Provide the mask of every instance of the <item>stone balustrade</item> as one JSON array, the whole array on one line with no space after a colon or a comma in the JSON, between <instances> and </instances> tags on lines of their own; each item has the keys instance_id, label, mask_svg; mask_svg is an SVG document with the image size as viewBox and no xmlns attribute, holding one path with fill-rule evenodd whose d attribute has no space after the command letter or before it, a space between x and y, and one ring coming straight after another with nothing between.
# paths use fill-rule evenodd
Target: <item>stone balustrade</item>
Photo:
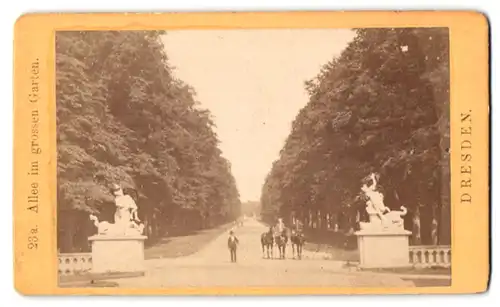
<instances>
[{"instance_id":1,"label":"stone balustrade","mask_svg":"<svg viewBox=\"0 0 500 307\"><path fill-rule=\"evenodd\" d=\"M426 267L451 267L451 246L429 245L419 245L417 246L410 246L409 251L410 263L417 267L425 268Z\"/></svg>"},{"instance_id":2,"label":"stone balustrade","mask_svg":"<svg viewBox=\"0 0 500 307\"><path fill-rule=\"evenodd\" d=\"M92 258L91 253L64 253L62 254L58 254L58 275L74 275L83 274L89 272L92 268Z\"/></svg>"},{"instance_id":3,"label":"stone balustrade","mask_svg":"<svg viewBox=\"0 0 500 307\"><path fill-rule=\"evenodd\" d=\"M429 267L451 267L451 246L445 246L419 245L421 246L409 246L409 252L410 262L413 266L422 268ZM91 271L92 267L92 258L91 253L64 253L58 255L58 271L59 275L74 275L83 274ZM321 257L322 260L327 258Z\"/></svg>"}]
</instances>

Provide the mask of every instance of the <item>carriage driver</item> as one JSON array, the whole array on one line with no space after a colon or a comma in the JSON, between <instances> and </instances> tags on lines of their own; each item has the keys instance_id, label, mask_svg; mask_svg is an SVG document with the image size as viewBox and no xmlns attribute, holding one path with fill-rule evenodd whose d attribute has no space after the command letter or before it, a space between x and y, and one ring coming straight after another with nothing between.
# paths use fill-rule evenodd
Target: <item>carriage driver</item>
<instances>
[{"instance_id":1,"label":"carriage driver","mask_svg":"<svg viewBox=\"0 0 500 307\"><path fill-rule=\"evenodd\" d=\"M285 228L285 225L282 218L278 218L278 222L277 224L276 231L281 234Z\"/></svg>"}]
</instances>

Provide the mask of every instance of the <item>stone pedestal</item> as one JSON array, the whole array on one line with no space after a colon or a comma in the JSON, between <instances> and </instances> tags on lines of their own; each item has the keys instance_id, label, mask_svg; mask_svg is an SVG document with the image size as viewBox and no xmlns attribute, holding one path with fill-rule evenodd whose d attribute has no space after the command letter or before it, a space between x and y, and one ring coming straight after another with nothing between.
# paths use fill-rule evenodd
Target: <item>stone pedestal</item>
<instances>
[{"instance_id":1,"label":"stone pedestal","mask_svg":"<svg viewBox=\"0 0 500 307\"><path fill-rule=\"evenodd\" d=\"M137 273L144 272L144 242L147 237L139 235L133 236L96 235L88 238L92 245L92 273Z\"/></svg>"},{"instance_id":2,"label":"stone pedestal","mask_svg":"<svg viewBox=\"0 0 500 307\"><path fill-rule=\"evenodd\" d=\"M360 257L360 268L390 268L407 267L411 266L409 258L409 237L412 233L409 231L396 229L394 230L387 230L373 231L363 230L356 232Z\"/></svg>"}]
</instances>

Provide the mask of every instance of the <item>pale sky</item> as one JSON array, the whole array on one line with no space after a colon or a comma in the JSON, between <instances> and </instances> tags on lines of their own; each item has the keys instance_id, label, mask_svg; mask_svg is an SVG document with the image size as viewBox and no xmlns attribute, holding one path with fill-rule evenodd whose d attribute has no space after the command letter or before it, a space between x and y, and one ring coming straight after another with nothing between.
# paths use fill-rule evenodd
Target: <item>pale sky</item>
<instances>
[{"instance_id":1,"label":"pale sky","mask_svg":"<svg viewBox=\"0 0 500 307\"><path fill-rule=\"evenodd\" d=\"M300 109L306 105L309 99L303 82L317 76L322 66L339 54L354 36L352 31L345 29L298 29L296 30L183 30L168 32L164 39L167 55L177 77L194 88L202 108L209 109L214 118L223 156L231 162L232 169L242 201L259 200L264 181L273 163L278 157L291 128L291 124Z\"/></svg>"}]
</instances>

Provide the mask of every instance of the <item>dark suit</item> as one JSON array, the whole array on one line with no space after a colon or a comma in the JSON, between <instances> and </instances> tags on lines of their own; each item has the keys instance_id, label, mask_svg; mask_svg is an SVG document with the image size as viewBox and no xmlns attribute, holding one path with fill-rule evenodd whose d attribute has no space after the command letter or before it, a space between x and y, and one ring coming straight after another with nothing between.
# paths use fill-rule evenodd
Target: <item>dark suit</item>
<instances>
[{"instance_id":1,"label":"dark suit","mask_svg":"<svg viewBox=\"0 0 500 307\"><path fill-rule=\"evenodd\" d=\"M231 261L232 262L236 262L236 252L237 246L239 243L239 241L235 236L231 237L231 235L228 239L228 247L230 251Z\"/></svg>"}]
</instances>

